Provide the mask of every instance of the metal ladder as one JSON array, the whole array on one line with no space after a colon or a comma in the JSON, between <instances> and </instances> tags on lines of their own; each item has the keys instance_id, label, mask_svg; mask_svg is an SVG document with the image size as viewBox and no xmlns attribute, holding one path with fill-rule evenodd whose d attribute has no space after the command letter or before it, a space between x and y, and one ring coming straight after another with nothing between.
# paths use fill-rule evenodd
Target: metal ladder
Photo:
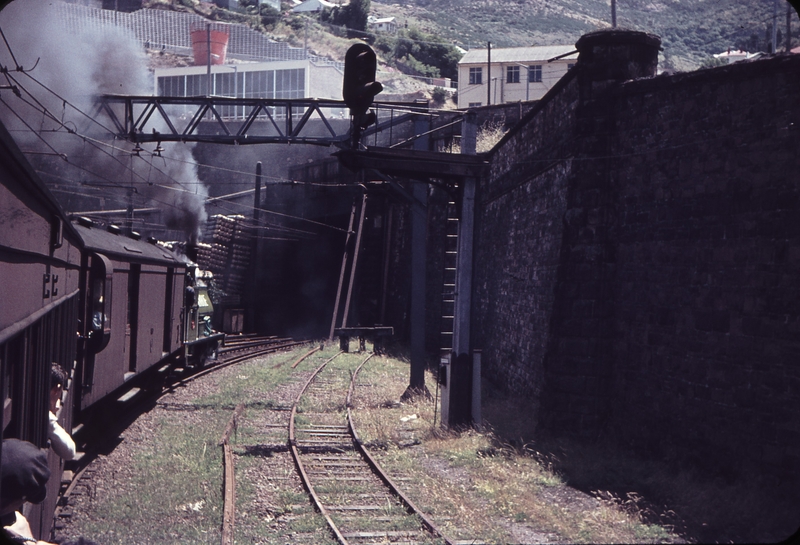
<instances>
[{"instance_id":1,"label":"metal ladder","mask_svg":"<svg viewBox=\"0 0 800 545\"><path fill-rule=\"evenodd\" d=\"M442 312L440 332L440 338L441 356L449 355L453 349L453 340L456 286L456 269L458 253L458 220L455 202L450 201L447 205L445 240L444 247L443 272L442 307Z\"/></svg>"}]
</instances>

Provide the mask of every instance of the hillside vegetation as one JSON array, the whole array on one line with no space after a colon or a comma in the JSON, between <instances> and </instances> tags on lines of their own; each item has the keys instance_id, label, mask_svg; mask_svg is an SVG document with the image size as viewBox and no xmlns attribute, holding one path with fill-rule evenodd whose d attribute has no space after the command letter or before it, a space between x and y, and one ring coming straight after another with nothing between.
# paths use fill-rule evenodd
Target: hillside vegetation
<instances>
[{"instance_id":1,"label":"hillside vegetation","mask_svg":"<svg viewBox=\"0 0 800 545\"><path fill-rule=\"evenodd\" d=\"M263 5L260 13L253 0L242 0L242 13L237 14L216 8L203 10L203 6L214 6L195 0L149 0L144 3L168 9L193 9L213 18L245 23L263 31L272 38L307 47L319 55L342 60L348 45L355 37L379 45L387 64L392 65L391 55L398 51L409 52L409 46L394 47L393 41L411 39L441 41L464 49L485 48L488 41L495 47L574 44L582 34L611 26L610 0L452 0L358 0L358 17L347 13L345 2L339 12L291 14L291 1L284 0L280 13ZM731 49L743 49L752 52L770 52L773 20L773 1L767 0L617 0L617 26L657 34L663 39L660 69L686 71L695 69L713 59L712 55ZM362 10L375 17L395 17L401 32L396 35L375 35L365 32L366 17ZM787 1L777 0L777 35L779 52L785 49ZM792 9L791 24L792 48L800 44L800 18ZM337 24L346 24L346 18L359 22L344 33ZM443 69L441 75L453 76L452 69Z\"/></svg>"},{"instance_id":2,"label":"hillside vegetation","mask_svg":"<svg viewBox=\"0 0 800 545\"><path fill-rule=\"evenodd\" d=\"M446 39L464 48L485 47L490 40L494 48L533 45L572 44L584 33L611 26L610 1L576 0L407 0L394 3L372 0L372 14L376 16L396 16L401 27L405 24ZM712 0L617 0L617 26L653 33L662 37L663 49L661 67L676 70L693 70L714 54L745 45L751 53L758 49L766 52L771 35L773 3L767 0L736 0L723 2ZM782 52L785 40L787 2L779 0L777 26L779 37L778 50ZM800 42L800 19L792 10L792 43L795 48Z\"/></svg>"}]
</instances>

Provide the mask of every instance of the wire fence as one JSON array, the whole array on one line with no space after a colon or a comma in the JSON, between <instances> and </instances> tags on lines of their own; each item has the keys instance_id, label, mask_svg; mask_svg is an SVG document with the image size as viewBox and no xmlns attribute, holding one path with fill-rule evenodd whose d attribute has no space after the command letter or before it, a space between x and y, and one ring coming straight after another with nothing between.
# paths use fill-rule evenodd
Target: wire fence
<instances>
[{"instance_id":1,"label":"wire fence","mask_svg":"<svg viewBox=\"0 0 800 545\"><path fill-rule=\"evenodd\" d=\"M182 55L192 55L191 31L209 26L211 31L225 32L229 37L226 56L240 60L257 61L275 61L308 60L316 65L333 66L343 72L343 63L308 53L306 49L291 46L287 43L272 40L261 33L243 24L211 22L196 14L152 9L142 9L128 13L102 9L78 4L59 3L59 9L69 31L76 33L101 31L111 26L142 43L145 47Z\"/></svg>"}]
</instances>

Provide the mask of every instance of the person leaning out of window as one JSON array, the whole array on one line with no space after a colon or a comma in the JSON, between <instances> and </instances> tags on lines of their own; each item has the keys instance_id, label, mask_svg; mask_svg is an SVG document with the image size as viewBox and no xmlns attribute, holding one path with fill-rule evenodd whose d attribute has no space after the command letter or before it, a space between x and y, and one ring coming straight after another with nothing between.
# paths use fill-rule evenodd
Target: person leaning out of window
<instances>
[{"instance_id":1,"label":"person leaning out of window","mask_svg":"<svg viewBox=\"0 0 800 545\"><path fill-rule=\"evenodd\" d=\"M53 362L51 368L50 410L49 415L49 424L48 437L52 449L59 457L65 460L73 460L77 455L75 443L69 434L58 424L58 417L63 389L67 382L67 376L65 372L59 364Z\"/></svg>"}]
</instances>

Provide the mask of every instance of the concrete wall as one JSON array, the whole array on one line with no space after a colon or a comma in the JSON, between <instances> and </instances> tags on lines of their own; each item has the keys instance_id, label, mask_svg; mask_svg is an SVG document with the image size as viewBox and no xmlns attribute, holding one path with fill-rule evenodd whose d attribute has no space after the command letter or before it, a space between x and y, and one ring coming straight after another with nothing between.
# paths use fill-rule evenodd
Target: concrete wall
<instances>
[{"instance_id":1,"label":"concrete wall","mask_svg":"<svg viewBox=\"0 0 800 545\"><path fill-rule=\"evenodd\" d=\"M646 77L655 73L649 36L609 32L583 42L578 64L493 151L491 175L481 183L476 268L475 348L483 348L484 374L513 392L531 395L531 408L544 428L591 436L610 433L630 443L739 467L748 463L795 474L800 466L800 288L800 148L800 56L786 56L679 75Z\"/></svg>"}]
</instances>

